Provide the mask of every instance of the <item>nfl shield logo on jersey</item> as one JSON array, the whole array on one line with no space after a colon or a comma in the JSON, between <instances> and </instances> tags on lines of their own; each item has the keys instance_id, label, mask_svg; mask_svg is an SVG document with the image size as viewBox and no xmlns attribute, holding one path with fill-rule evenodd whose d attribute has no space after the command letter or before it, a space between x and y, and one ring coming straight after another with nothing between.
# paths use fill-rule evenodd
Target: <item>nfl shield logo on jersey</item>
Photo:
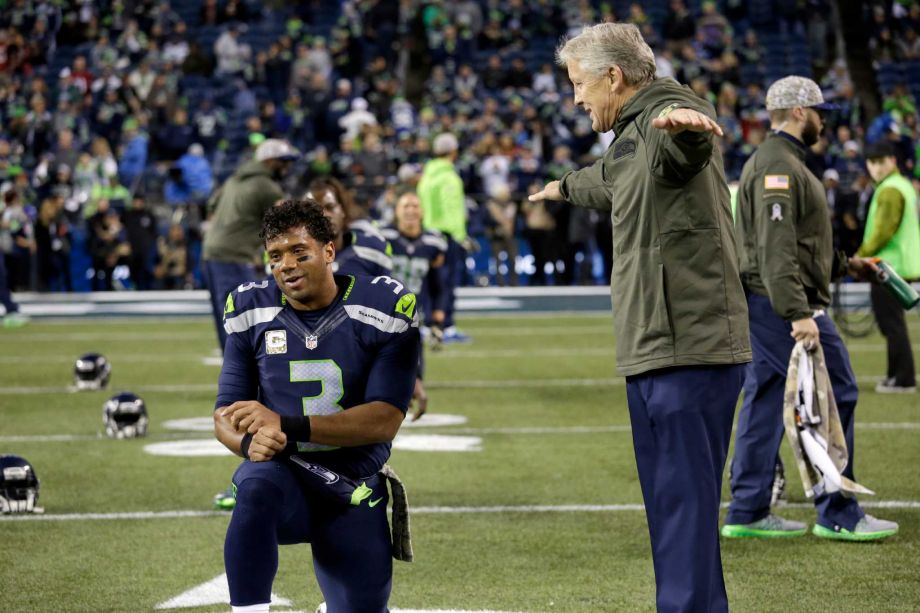
<instances>
[{"instance_id":1,"label":"nfl shield logo on jersey","mask_svg":"<svg viewBox=\"0 0 920 613\"><path fill-rule=\"evenodd\" d=\"M306 348L311 350L315 349L318 345L318 337L315 335L310 335L306 337Z\"/></svg>"},{"instance_id":2,"label":"nfl shield logo on jersey","mask_svg":"<svg viewBox=\"0 0 920 613\"><path fill-rule=\"evenodd\" d=\"M267 354L281 354L286 353L287 349L286 342L286 330L270 330L265 332L265 345Z\"/></svg>"}]
</instances>

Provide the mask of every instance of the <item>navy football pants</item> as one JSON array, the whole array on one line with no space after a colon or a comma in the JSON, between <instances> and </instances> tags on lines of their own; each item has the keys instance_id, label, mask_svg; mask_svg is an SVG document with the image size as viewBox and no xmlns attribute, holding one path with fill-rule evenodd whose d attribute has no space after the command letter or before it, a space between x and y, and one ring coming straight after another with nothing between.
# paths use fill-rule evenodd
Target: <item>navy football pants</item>
<instances>
[{"instance_id":1,"label":"navy football pants","mask_svg":"<svg viewBox=\"0 0 920 613\"><path fill-rule=\"evenodd\" d=\"M10 314L18 312L19 308L12 298L8 283L8 277L4 255L0 251L0 302L5 308L6 314Z\"/></svg>"},{"instance_id":2,"label":"navy football pants","mask_svg":"<svg viewBox=\"0 0 920 613\"><path fill-rule=\"evenodd\" d=\"M263 280L264 275L257 275L252 265L208 260L204 264L205 279L210 295L212 314L215 324L221 351L225 347L227 335L223 327L223 315L228 294L242 284L247 282Z\"/></svg>"},{"instance_id":3,"label":"navy football pants","mask_svg":"<svg viewBox=\"0 0 920 613\"><path fill-rule=\"evenodd\" d=\"M278 545L311 542L315 574L330 613L386 613L392 578L392 551L387 514L388 495L385 481L376 475L364 481L374 492L358 506L334 510L308 500L290 467L280 461L257 462L244 461L232 478L237 488L236 503L225 540L224 555L232 606L245 606L269 602L273 580L278 566ZM373 508L368 504L382 498Z\"/></svg>"},{"instance_id":4,"label":"navy football pants","mask_svg":"<svg viewBox=\"0 0 920 613\"><path fill-rule=\"evenodd\" d=\"M748 524L762 519L769 514L776 459L785 431L782 418L784 391L790 355L795 343L790 334L792 327L774 312L767 297L748 292L748 301L753 358L744 385L744 397L738 422L735 450L731 466L731 482L732 500L726 520L727 524ZM854 412L858 396L858 389L847 350L830 316L822 315L815 319L849 454L849 462L842 474L853 480L854 426ZM837 525L851 531L863 514L856 500L836 493L815 498L818 523L833 530Z\"/></svg>"},{"instance_id":5,"label":"navy football pants","mask_svg":"<svg viewBox=\"0 0 920 613\"><path fill-rule=\"evenodd\" d=\"M721 365L662 369L627 378L627 394L637 466L648 521L657 591L657 609L659 613L702 611L716 613L728 610L720 554L718 526L722 477L730 439L734 412L744 375L745 365Z\"/></svg>"},{"instance_id":6,"label":"navy football pants","mask_svg":"<svg viewBox=\"0 0 920 613\"><path fill-rule=\"evenodd\" d=\"M446 269L443 278L442 292L445 292L444 305L445 319L443 325L445 329L454 325L454 319L456 296L456 288L462 284L466 268L466 252L462 245L446 234L448 246L444 265Z\"/></svg>"}]
</instances>

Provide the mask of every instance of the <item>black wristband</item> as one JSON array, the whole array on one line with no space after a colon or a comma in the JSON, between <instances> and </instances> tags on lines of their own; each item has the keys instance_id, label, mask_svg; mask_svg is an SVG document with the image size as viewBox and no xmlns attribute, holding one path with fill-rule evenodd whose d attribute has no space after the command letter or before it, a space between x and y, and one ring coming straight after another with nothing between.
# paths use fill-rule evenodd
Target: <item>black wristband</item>
<instances>
[{"instance_id":1,"label":"black wristband","mask_svg":"<svg viewBox=\"0 0 920 613\"><path fill-rule=\"evenodd\" d=\"M249 460L249 447L251 443L253 437L253 433L246 432L243 436L240 442L240 449L243 457Z\"/></svg>"},{"instance_id":2,"label":"black wristband","mask_svg":"<svg viewBox=\"0 0 920 613\"><path fill-rule=\"evenodd\" d=\"M291 440L299 442L310 442L311 433L310 416L288 416L282 415L280 418L281 431Z\"/></svg>"}]
</instances>

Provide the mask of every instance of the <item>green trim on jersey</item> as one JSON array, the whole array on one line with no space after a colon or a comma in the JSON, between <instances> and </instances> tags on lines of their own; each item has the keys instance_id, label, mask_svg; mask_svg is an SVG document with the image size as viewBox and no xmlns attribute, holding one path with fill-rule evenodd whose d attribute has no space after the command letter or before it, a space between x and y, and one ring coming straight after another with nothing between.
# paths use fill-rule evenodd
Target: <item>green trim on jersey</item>
<instances>
[{"instance_id":1,"label":"green trim on jersey","mask_svg":"<svg viewBox=\"0 0 920 613\"><path fill-rule=\"evenodd\" d=\"M360 486L359 486L352 492L350 505L357 506L364 500L373 495L373 491L371 488L367 487L365 482L362 482Z\"/></svg>"},{"instance_id":2,"label":"green trim on jersey","mask_svg":"<svg viewBox=\"0 0 920 613\"><path fill-rule=\"evenodd\" d=\"M415 310L417 303L417 299L415 294L410 293L401 297L397 303L395 309L396 312L404 315L410 319L414 317Z\"/></svg>"},{"instance_id":3,"label":"green trim on jersey","mask_svg":"<svg viewBox=\"0 0 920 613\"><path fill-rule=\"evenodd\" d=\"M228 293L223 314L225 321L228 314L232 313L235 309L234 300L233 302L232 293Z\"/></svg>"},{"instance_id":4,"label":"green trim on jersey","mask_svg":"<svg viewBox=\"0 0 920 613\"><path fill-rule=\"evenodd\" d=\"M348 275L351 280L342 298L342 302L347 301L354 286L357 278L353 275Z\"/></svg>"}]
</instances>

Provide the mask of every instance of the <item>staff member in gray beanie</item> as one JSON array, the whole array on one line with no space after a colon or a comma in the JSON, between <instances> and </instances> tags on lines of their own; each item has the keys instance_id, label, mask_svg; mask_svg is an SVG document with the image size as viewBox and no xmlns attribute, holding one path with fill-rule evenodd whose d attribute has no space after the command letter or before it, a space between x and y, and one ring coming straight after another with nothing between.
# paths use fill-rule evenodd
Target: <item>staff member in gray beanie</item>
<instances>
[{"instance_id":1,"label":"staff member in gray beanie","mask_svg":"<svg viewBox=\"0 0 920 613\"><path fill-rule=\"evenodd\" d=\"M834 107L826 103L817 84L804 77L790 76L773 83L766 93L766 107L771 119L772 132L744 166L739 189L736 226L741 252L741 271L749 313L753 361L744 383L744 398L737 426L735 452L730 471L732 499L721 535L728 537L793 537L805 534L806 524L781 518L770 511L774 466L784 430L782 418L784 391L790 355L797 340L810 349L821 343L851 461L842 474L853 481L854 413L859 392L847 350L826 310L830 302L830 281L850 271L860 276L872 267L863 258L850 258L833 250L831 225L824 187L805 165L806 149L817 142L823 123L820 111ZM835 492L815 496L817 520L812 533L823 538L853 541L879 540L897 533L898 524L866 515L856 499Z\"/></svg>"}]
</instances>

